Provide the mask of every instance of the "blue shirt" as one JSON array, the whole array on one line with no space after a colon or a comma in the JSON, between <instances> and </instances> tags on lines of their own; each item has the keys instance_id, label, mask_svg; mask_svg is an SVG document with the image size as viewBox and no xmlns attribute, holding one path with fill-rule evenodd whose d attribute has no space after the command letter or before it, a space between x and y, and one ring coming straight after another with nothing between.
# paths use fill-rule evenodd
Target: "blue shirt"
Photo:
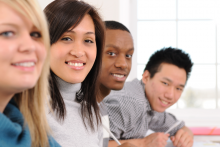
<instances>
[{"instance_id":1,"label":"blue shirt","mask_svg":"<svg viewBox=\"0 0 220 147\"><path fill-rule=\"evenodd\" d=\"M24 119L22 114L13 100L12 99L6 107L3 113L0 113L0 147L31 147L31 138L28 126L24 126ZM60 146L53 138L49 136L49 141L50 147L60 147Z\"/></svg>"}]
</instances>

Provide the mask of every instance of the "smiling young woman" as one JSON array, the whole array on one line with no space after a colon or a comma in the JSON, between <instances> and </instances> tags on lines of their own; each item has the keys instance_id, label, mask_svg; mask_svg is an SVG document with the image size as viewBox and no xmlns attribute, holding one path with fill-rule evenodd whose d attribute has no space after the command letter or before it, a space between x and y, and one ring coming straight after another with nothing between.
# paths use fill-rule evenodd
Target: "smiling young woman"
<instances>
[{"instance_id":1,"label":"smiling young woman","mask_svg":"<svg viewBox=\"0 0 220 147\"><path fill-rule=\"evenodd\" d=\"M49 146L60 146L50 137L48 137L49 133L49 129L46 118L45 105L47 102L48 88L48 81L47 77L49 73L49 59L47 53L49 49L49 35L46 20L36 0L23 1L5 0L0 0L0 72L0 138L1 146L7 147L16 146L40 146L44 147Z\"/></svg>"},{"instance_id":2,"label":"smiling young woman","mask_svg":"<svg viewBox=\"0 0 220 147\"><path fill-rule=\"evenodd\" d=\"M97 78L99 74L99 70L101 66L101 57L104 45L105 33L104 25L97 11L90 5L82 1L74 0L56 0L49 4L44 11L48 19L51 37L50 68L51 66L50 77L51 99L52 107L55 112L55 118L50 113L48 116L49 124L52 128L55 138L63 147L76 146L86 146L95 147L102 146L102 130L99 109L96 99L99 94Z\"/></svg>"}]
</instances>

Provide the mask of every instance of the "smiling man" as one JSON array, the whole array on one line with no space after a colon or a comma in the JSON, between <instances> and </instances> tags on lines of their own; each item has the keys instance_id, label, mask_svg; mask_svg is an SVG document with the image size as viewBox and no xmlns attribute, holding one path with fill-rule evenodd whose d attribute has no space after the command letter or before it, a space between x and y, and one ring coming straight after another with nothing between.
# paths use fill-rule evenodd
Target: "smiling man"
<instances>
[{"instance_id":1,"label":"smiling man","mask_svg":"<svg viewBox=\"0 0 220 147\"><path fill-rule=\"evenodd\" d=\"M101 93L103 98L109 94L111 90L120 90L123 88L125 81L129 74L131 69L132 61L132 57L134 50L133 40L129 30L122 24L118 22L114 21L105 21L106 29L106 37L105 48L103 53L102 62L101 76L100 77L101 87L100 85Z\"/></svg>"},{"instance_id":2,"label":"smiling man","mask_svg":"<svg viewBox=\"0 0 220 147\"><path fill-rule=\"evenodd\" d=\"M133 81L125 83L125 85L121 91L112 91L104 100L109 115L111 132L115 135L117 139L120 139L121 143L125 142L129 142L140 147L144 146L148 147L165 147L169 136L176 147L191 147L193 144L193 133L185 126L184 122L181 123L167 134L164 133L174 124L178 121L173 115L165 112L165 110L177 102L182 93L192 68L193 64L190 59L189 55L178 49L170 48L164 48L154 53L150 58L146 66L141 80L134 79ZM146 132L150 129L156 132L146 137ZM117 146L113 141L108 146Z\"/></svg>"},{"instance_id":3,"label":"smiling man","mask_svg":"<svg viewBox=\"0 0 220 147\"><path fill-rule=\"evenodd\" d=\"M100 107L102 115L102 121L103 125L107 128L109 128L109 122L107 113L105 110L105 106L101 101L109 94L111 90L120 90L123 88L125 81L129 74L131 69L132 61L132 57L134 50L133 40L129 30L122 24L118 22L114 21L105 21L106 30L106 34L105 47L103 52L102 63L102 67L100 77L99 79L100 83L101 99L97 100L102 103L100 103ZM104 130L104 134L103 147L107 147L109 142L109 136L108 132ZM133 147L133 145L129 143L126 143L121 146L125 147Z\"/></svg>"}]
</instances>

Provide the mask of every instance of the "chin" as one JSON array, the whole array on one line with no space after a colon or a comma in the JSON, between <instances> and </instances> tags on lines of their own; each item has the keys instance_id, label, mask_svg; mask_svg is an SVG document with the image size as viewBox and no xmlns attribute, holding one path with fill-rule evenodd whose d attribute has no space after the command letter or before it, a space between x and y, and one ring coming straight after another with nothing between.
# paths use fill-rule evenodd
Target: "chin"
<instances>
[{"instance_id":1,"label":"chin","mask_svg":"<svg viewBox=\"0 0 220 147\"><path fill-rule=\"evenodd\" d=\"M118 85L114 86L110 86L112 87L109 89L114 90L121 90L122 89L124 85Z\"/></svg>"},{"instance_id":2,"label":"chin","mask_svg":"<svg viewBox=\"0 0 220 147\"><path fill-rule=\"evenodd\" d=\"M21 92L25 90L31 89L37 84L35 83L22 83L22 84L14 86L16 90L16 94L17 93Z\"/></svg>"},{"instance_id":3,"label":"chin","mask_svg":"<svg viewBox=\"0 0 220 147\"><path fill-rule=\"evenodd\" d=\"M167 109L157 108L153 109L155 108L152 109L155 111L159 112L163 112Z\"/></svg>"}]
</instances>

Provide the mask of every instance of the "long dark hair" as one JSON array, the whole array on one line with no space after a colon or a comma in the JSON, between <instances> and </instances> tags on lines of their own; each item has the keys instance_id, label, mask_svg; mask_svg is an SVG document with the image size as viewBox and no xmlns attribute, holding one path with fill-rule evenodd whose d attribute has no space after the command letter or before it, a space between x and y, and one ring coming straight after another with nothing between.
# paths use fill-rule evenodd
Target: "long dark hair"
<instances>
[{"instance_id":1,"label":"long dark hair","mask_svg":"<svg viewBox=\"0 0 220 147\"><path fill-rule=\"evenodd\" d=\"M90 5L82 1L74 0L56 0L49 4L44 10L49 23L49 28L51 45L54 43L56 43L63 33L67 32L71 28L75 28L81 21L83 17L87 14L89 14L93 20L95 28L95 32L97 49L97 54L95 62L92 68L82 83L80 91L77 95L83 95L83 99L79 98L77 99L81 104L81 112L84 124L87 129L85 121L87 119L92 130L94 130L93 111L94 111L96 117L97 125L101 122L98 104L96 99L99 94L98 78L99 72L101 68L102 52L104 47L105 33L105 26L96 9ZM52 100L51 105L52 103L52 108L56 113L57 116L60 120L64 120L66 113L66 109L65 104L61 95L59 91L55 75L51 69L50 72L50 92Z\"/></svg>"}]
</instances>

